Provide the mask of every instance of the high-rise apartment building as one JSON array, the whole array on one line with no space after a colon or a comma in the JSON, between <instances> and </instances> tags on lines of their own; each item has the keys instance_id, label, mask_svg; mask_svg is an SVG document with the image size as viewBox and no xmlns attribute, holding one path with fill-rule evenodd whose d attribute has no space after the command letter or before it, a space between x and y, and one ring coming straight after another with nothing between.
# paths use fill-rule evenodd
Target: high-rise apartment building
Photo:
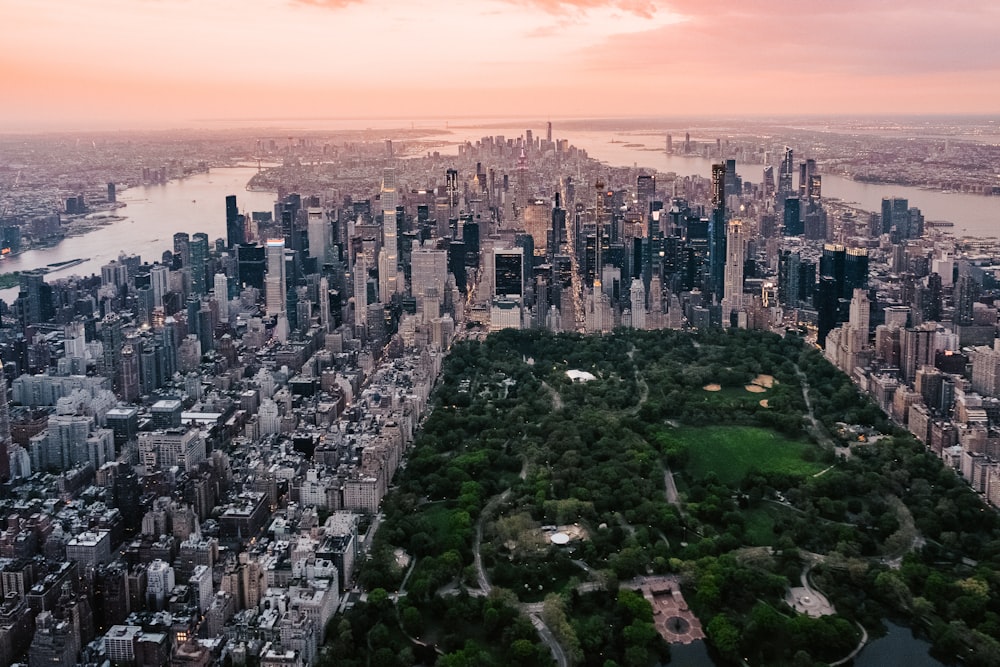
<instances>
[{"instance_id":1,"label":"high-rise apartment building","mask_svg":"<svg viewBox=\"0 0 1000 667\"><path fill-rule=\"evenodd\" d=\"M398 231L397 208L398 199L396 173L395 168L385 168L383 174L380 196L383 224L383 244L379 257L379 298L384 303L388 303L399 289L398 278Z\"/></svg>"},{"instance_id":2,"label":"high-rise apartment building","mask_svg":"<svg viewBox=\"0 0 1000 667\"><path fill-rule=\"evenodd\" d=\"M709 292L713 294L717 302L721 299L723 290L726 255L726 215L725 192L726 164L712 164L712 185L711 196L712 214L709 226Z\"/></svg>"},{"instance_id":3,"label":"high-rise apartment building","mask_svg":"<svg viewBox=\"0 0 1000 667\"><path fill-rule=\"evenodd\" d=\"M728 225L727 246L727 256L724 269L723 306L723 322L728 321L730 313L742 311L743 307L743 294L744 266L746 250L746 228L740 220L731 220Z\"/></svg>"},{"instance_id":4,"label":"high-rise apartment building","mask_svg":"<svg viewBox=\"0 0 1000 667\"><path fill-rule=\"evenodd\" d=\"M275 316L286 311L286 288L285 240L281 239L268 239L266 246L266 255L267 271L265 279L265 292L266 312L268 316Z\"/></svg>"}]
</instances>

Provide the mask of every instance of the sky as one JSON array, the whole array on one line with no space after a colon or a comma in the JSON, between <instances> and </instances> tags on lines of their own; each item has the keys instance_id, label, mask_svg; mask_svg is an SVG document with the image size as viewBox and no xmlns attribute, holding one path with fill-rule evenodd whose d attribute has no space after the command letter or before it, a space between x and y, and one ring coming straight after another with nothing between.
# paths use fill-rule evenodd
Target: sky
<instances>
[{"instance_id":1,"label":"sky","mask_svg":"<svg viewBox=\"0 0 1000 667\"><path fill-rule=\"evenodd\" d=\"M1000 4L992 0L832 0L716 0L171 0L0 0L0 130L216 126L228 120L327 118L376 118L565 117L710 115L923 114L990 114L1000 112L1000 50L993 45L1000 23Z\"/></svg>"}]
</instances>

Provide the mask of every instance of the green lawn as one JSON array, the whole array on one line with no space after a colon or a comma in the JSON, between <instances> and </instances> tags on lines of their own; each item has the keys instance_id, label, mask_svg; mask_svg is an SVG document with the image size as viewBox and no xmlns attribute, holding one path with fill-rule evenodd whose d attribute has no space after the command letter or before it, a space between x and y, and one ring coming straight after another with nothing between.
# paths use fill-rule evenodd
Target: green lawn
<instances>
[{"instance_id":1,"label":"green lawn","mask_svg":"<svg viewBox=\"0 0 1000 667\"><path fill-rule=\"evenodd\" d=\"M808 450L817 453L815 445L789 439L770 430L747 426L706 426L702 427L684 427L665 431L664 435L684 446L689 451L689 461L685 470L690 479L696 480L713 471L722 482L729 484L738 482L753 469L763 472L781 472L804 476L821 470L824 466L817 461L806 461L803 456Z\"/></svg>"}]
</instances>

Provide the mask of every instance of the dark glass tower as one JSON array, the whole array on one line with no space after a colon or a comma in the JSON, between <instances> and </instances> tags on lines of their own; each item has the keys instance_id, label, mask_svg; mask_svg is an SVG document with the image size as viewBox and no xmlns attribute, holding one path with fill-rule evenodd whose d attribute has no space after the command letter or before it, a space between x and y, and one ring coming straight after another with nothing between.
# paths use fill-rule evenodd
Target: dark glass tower
<instances>
[{"instance_id":1,"label":"dark glass tower","mask_svg":"<svg viewBox=\"0 0 1000 667\"><path fill-rule=\"evenodd\" d=\"M239 244L245 242L244 217L238 213L237 200L235 195L228 195L226 198L226 219L227 247L234 248Z\"/></svg>"},{"instance_id":2,"label":"dark glass tower","mask_svg":"<svg viewBox=\"0 0 1000 667\"><path fill-rule=\"evenodd\" d=\"M709 233L709 283L707 291L717 298L721 298L721 294L724 278L724 271L726 256L726 219L725 198L726 164L712 164L712 214Z\"/></svg>"}]
</instances>

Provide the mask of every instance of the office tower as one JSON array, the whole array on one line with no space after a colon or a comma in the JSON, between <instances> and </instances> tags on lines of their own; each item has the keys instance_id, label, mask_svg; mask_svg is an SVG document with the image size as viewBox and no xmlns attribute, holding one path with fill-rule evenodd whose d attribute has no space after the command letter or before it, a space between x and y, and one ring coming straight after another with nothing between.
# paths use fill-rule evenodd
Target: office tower
<instances>
[{"instance_id":1,"label":"office tower","mask_svg":"<svg viewBox=\"0 0 1000 667\"><path fill-rule=\"evenodd\" d=\"M119 396L126 402L131 402L138 399L140 390L139 356L135 348L132 344L128 343L121 348L121 365L120 369L121 377L120 386L121 388Z\"/></svg>"},{"instance_id":2,"label":"office tower","mask_svg":"<svg viewBox=\"0 0 1000 667\"><path fill-rule=\"evenodd\" d=\"M799 197L787 197L784 201L783 221L784 223L784 236L798 236L804 234L804 227L801 212L801 203Z\"/></svg>"},{"instance_id":3,"label":"office tower","mask_svg":"<svg viewBox=\"0 0 1000 667\"><path fill-rule=\"evenodd\" d=\"M800 274L801 258L798 252L784 250L779 260L779 277L778 286L780 303L789 308L798 308L800 303L799 299L800 291Z\"/></svg>"},{"instance_id":4,"label":"office tower","mask_svg":"<svg viewBox=\"0 0 1000 667\"><path fill-rule=\"evenodd\" d=\"M20 286L18 300L21 325L27 326L48 321L53 316L52 289L44 280L45 273L38 270L21 271L18 278Z\"/></svg>"},{"instance_id":5,"label":"office tower","mask_svg":"<svg viewBox=\"0 0 1000 667\"><path fill-rule=\"evenodd\" d=\"M709 287L706 291L710 292L716 301L720 300L724 279L724 271L726 256L726 223L725 192L726 164L712 164L712 195L711 199L712 211L709 234Z\"/></svg>"},{"instance_id":6,"label":"office tower","mask_svg":"<svg viewBox=\"0 0 1000 667\"><path fill-rule=\"evenodd\" d=\"M357 332L367 329L367 291L368 271L364 254L359 254L355 262L353 279L354 297L354 321Z\"/></svg>"},{"instance_id":7,"label":"office tower","mask_svg":"<svg viewBox=\"0 0 1000 667\"><path fill-rule=\"evenodd\" d=\"M773 166L768 165L764 167L763 174L763 194L765 201L770 201L775 193L775 179Z\"/></svg>"},{"instance_id":8,"label":"office tower","mask_svg":"<svg viewBox=\"0 0 1000 667\"><path fill-rule=\"evenodd\" d=\"M118 289L122 289L123 287L127 287L129 275L127 266L123 263L116 260L112 260L101 267L101 287L112 286Z\"/></svg>"},{"instance_id":9,"label":"office tower","mask_svg":"<svg viewBox=\"0 0 1000 667\"><path fill-rule=\"evenodd\" d=\"M179 262L179 266L186 267L190 265L190 234L183 232L178 232L173 235L173 249L175 260ZM174 268L180 268L176 266Z\"/></svg>"},{"instance_id":10,"label":"office tower","mask_svg":"<svg viewBox=\"0 0 1000 667\"><path fill-rule=\"evenodd\" d=\"M926 323L916 327L903 330L901 340L901 368L904 381L911 384L916 376L916 370L923 366L933 366L936 349L935 343L936 325L932 323Z\"/></svg>"},{"instance_id":11,"label":"office tower","mask_svg":"<svg viewBox=\"0 0 1000 667\"><path fill-rule=\"evenodd\" d=\"M266 272L266 248L256 244L242 244L236 247L238 285L255 288L263 292Z\"/></svg>"},{"instance_id":12,"label":"office tower","mask_svg":"<svg viewBox=\"0 0 1000 667\"><path fill-rule=\"evenodd\" d=\"M556 254L559 250L559 246L568 240L566 227L567 211L561 207L560 195L557 191L555 195L554 207L551 213L552 222L551 239L551 244L548 248L550 258Z\"/></svg>"},{"instance_id":13,"label":"office tower","mask_svg":"<svg viewBox=\"0 0 1000 667\"><path fill-rule=\"evenodd\" d=\"M736 159L730 158L725 161L726 168L724 182L724 194L727 199L733 196L739 196L741 192L742 188L741 182L737 174L736 165Z\"/></svg>"},{"instance_id":14,"label":"office tower","mask_svg":"<svg viewBox=\"0 0 1000 667\"><path fill-rule=\"evenodd\" d=\"M245 224L245 217L239 213L237 205L237 200L235 195L228 195L225 200L226 206L226 221L227 243L227 248L233 248L246 241Z\"/></svg>"},{"instance_id":15,"label":"office tower","mask_svg":"<svg viewBox=\"0 0 1000 667\"><path fill-rule=\"evenodd\" d=\"M941 321L943 298L943 282L941 276L937 273L931 273L927 279L926 292L923 305L923 317L924 321Z\"/></svg>"},{"instance_id":16,"label":"office tower","mask_svg":"<svg viewBox=\"0 0 1000 667\"><path fill-rule=\"evenodd\" d=\"M633 278L630 288L630 304L632 320L632 327L636 329L647 329L646 304L645 306L646 296L645 289L642 280L638 278Z\"/></svg>"},{"instance_id":17,"label":"office tower","mask_svg":"<svg viewBox=\"0 0 1000 667\"><path fill-rule=\"evenodd\" d=\"M822 191L822 177L818 174L810 174L808 186L806 195L808 203L810 209L817 207L820 203Z\"/></svg>"},{"instance_id":18,"label":"office tower","mask_svg":"<svg viewBox=\"0 0 1000 667\"><path fill-rule=\"evenodd\" d=\"M667 134L666 141L666 150L667 154L673 154L673 143L671 134Z\"/></svg>"},{"instance_id":19,"label":"office tower","mask_svg":"<svg viewBox=\"0 0 1000 667\"><path fill-rule=\"evenodd\" d=\"M152 317L154 306L154 300L151 286L147 285L137 286L135 291L137 318L140 324L150 325L152 321Z\"/></svg>"},{"instance_id":20,"label":"office tower","mask_svg":"<svg viewBox=\"0 0 1000 667\"><path fill-rule=\"evenodd\" d=\"M446 251L426 246L422 246L413 250L410 256L410 283L412 294L418 300L427 293L429 289L434 289L438 295L444 295L444 283L448 276L448 259Z\"/></svg>"},{"instance_id":21,"label":"office tower","mask_svg":"<svg viewBox=\"0 0 1000 667\"><path fill-rule=\"evenodd\" d=\"M955 284L953 296L954 308L953 322L957 325L967 326L974 324L974 305L980 296L981 286L972 276L966 274L960 276Z\"/></svg>"},{"instance_id":22,"label":"office tower","mask_svg":"<svg viewBox=\"0 0 1000 667\"><path fill-rule=\"evenodd\" d=\"M821 276L826 276L830 277L834 280L837 292L837 298L845 298L845 293L844 289L845 281L845 275L847 256L846 248L841 244L828 244L824 245L820 261L819 271Z\"/></svg>"},{"instance_id":23,"label":"office tower","mask_svg":"<svg viewBox=\"0 0 1000 667\"><path fill-rule=\"evenodd\" d=\"M888 234L895 228L901 239L911 238L910 233L909 207L907 199L903 198L885 197L882 201L882 226L881 233Z\"/></svg>"},{"instance_id":24,"label":"office tower","mask_svg":"<svg viewBox=\"0 0 1000 667\"><path fill-rule=\"evenodd\" d=\"M177 322L173 317L167 316L164 320L162 331L156 333L163 347L163 359L164 363L163 374L164 378L172 378L177 369L177 349L178 345L177 334Z\"/></svg>"},{"instance_id":25,"label":"office tower","mask_svg":"<svg viewBox=\"0 0 1000 667\"><path fill-rule=\"evenodd\" d=\"M333 329L331 317L330 298L330 293L329 282L326 276L320 278L319 289L320 323L324 333L330 333Z\"/></svg>"},{"instance_id":26,"label":"office tower","mask_svg":"<svg viewBox=\"0 0 1000 667\"><path fill-rule=\"evenodd\" d=\"M742 311L743 305L743 289L746 235L746 230L742 222L738 220L734 220L729 223L727 243L727 260L724 268L723 311L723 321L727 323L730 313Z\"/></svg>"},{"instance_id":27,"label":"office tower","mask_svg":"<svg viewBox=\"0 0 1000 667\"><path fill-rule=\"evenodd\" d=\"M265 292L266 314L271 317L285 312L287 287L286 282L285 241L281 239L268 239L266 247L267 274L265 278Z\"/></svg>"},{"instance_id":28,"label":"office tower","mask_svg":"<svg viewBox=\"0 0 1000 667\"><path fill-rule=\"evenodd\" d=\"M817 312L817 326L818 330L817 343L821 348L825 345L827 335L837 324L839 305L839 291L834 278L828 275L821 275L819 281L816 292L815 305Z\"/></svg>"},{"instance_id":29,"label":"office tower","mask_svg":"<svg viewBox=\"0 0 1000 667\"><path fill-rule=\"evenodd\" d=\"M120 387L120 381L118 372L120 367L120 352L123 342L123 322L117 314L113 313L106 316L101 323L101 327L98 333L103 346L103 356L100 370L102 375L113 379L117 391Z\"/></svg>"},{"instance_id":30,"label":"office tower","mask_svg":"<svg viewBox=\"0 0 1000 667\"><path fill-rule=\"evenodd\" d=\"M190 246L191 285L193 294L202 295L207 292L207 286L206 273L209 249L208 235L200 232L195 234L191 237Z\"/></svg>"},{"instance_id":31,"label":"office tower","mask_svg":"<svg viewBox=\"0 0 1000 667\"><path fill-rule=\"evenodd\" d=\"M398 277L398 243L397 236L398 232L397 209L398 200L396 174L395 169L386 167L383 171L380 197L383 221L383 246L379 256L379 298L384 303L388 303L399 290Z\"/></svg>"},{"instance_id":32,"label":"office tower","mask_svg":"<svg viewBox=\"0 0 1000 667\"><path fill-rule=\"evenodd\" d=\"M784 202L794 194L792 185L793 181L794 160L793 155L793 150L786 146L782 162L779 167L778 184L777 195L779 203Z\"/></svg>"},{"instance_id":33,"label":"office tower","mask_svg":"<svg viewBox=\"0 0 1000 667\"><path fill-rule=\"evenodd\" d=\"M152 290L153 301L154 307L163 307L163 296L169 291L169 286L170 270L166 265L160 264L154 264L150 269L150 286Z\"/></svg>"},{"instance_id":34,"label":"office tower","mask_svg":"<svg viewBox=\"0 0 1000 667\"><path fill-rule=\"evenodd\" d=\"M650 214L650 208L655 197L656 182L654 175L639 175L637 178L637 199L639 203L639 209L644 218Z\"/></svg>"},{"instance_id":35,"label":"office tower","mask_svg":"<svg viewBox=\"0 0 1000 667\"><path fill-rule=\"evenodd\" d=\"M218 305L218 316L220 321L224 322L228 322L229 318L228 305L229 307L228 283L228 279L226 275L222 273L217 273L214 277L214 291L215 299Z\"/></svg>"},{"instance_id":36,"label":"office tower","mask_svg":"<svg viewBox=\"0 0 1000 667\"><path fill-rule=\"evenodd\" d=\"M534 252L545 256L548 248L549 233L551 226L551 210L548 201L541 199L531 199L525 203L522 221L523 230L533 239Z\"/></svg>"},{"instance_id":37,"label":"office tower","mask_svg":"<svg viewBox=\"0 0 1000 667\"><path fill-rule=\"evenodd\" d=\"M816 163L814 159L808 159L800 164L799 187L798 193L800 200L812 202L811 190L812 186L812 178L815 174L816 168Z\"/></svg>"},{"instance_id":38,"label":"office tower","mask_svg":"<svg viewBox=\"0 0 1000 667\"><path fill-rule=\"evenodd\" d=\"M547 143L552 144L552 124L550 120L547 124L546 139Z\"/></svg>"},{"instance_id":39,"label":"office tower","mask_svg":"<svg viewBox=\"0 0 1000 667\"><path fill-rule=\"evenodd\" d=\"M843 282L841 294L842 298L851 298L855 289L862 289L867 291L868 287L869 263L869 257L867 248L848 248L845 253L844 260Z\"/></svg>"},{"instance_id":40,"label":"office tower","mask_svg":"<svg viewBox=\"0 0 1000 667\"><path fill-rule=\"evenodd\" d=\"M515 299L520 300L523 294L523 277L524 249L516 246L515 248L494 248L494 296L503 299Z\"/></svg>"},{"instance_id":41,"label":"office tower","mask_svg":"<svg viewBox=\"0 0 1000 667\"><path fill-rule=\"evenodd\" d=\"M0 363L0 482L5 482L10 479L10 448L12 443L7 385L2 365Z\"/></svg>"},{"instance_id":42,"label":"office tower","mask_svg":"<svg viewBox=\"0 0 1000 667\"><path fill-rule=\"evenodd\" d=\"M319 207L309 207L307 211L307 230L309 249L309 257L314 258L321 264L328 261L328 254L331 244L331 228L326 219L323 209Z\"/></svg>"}]
</instances>

